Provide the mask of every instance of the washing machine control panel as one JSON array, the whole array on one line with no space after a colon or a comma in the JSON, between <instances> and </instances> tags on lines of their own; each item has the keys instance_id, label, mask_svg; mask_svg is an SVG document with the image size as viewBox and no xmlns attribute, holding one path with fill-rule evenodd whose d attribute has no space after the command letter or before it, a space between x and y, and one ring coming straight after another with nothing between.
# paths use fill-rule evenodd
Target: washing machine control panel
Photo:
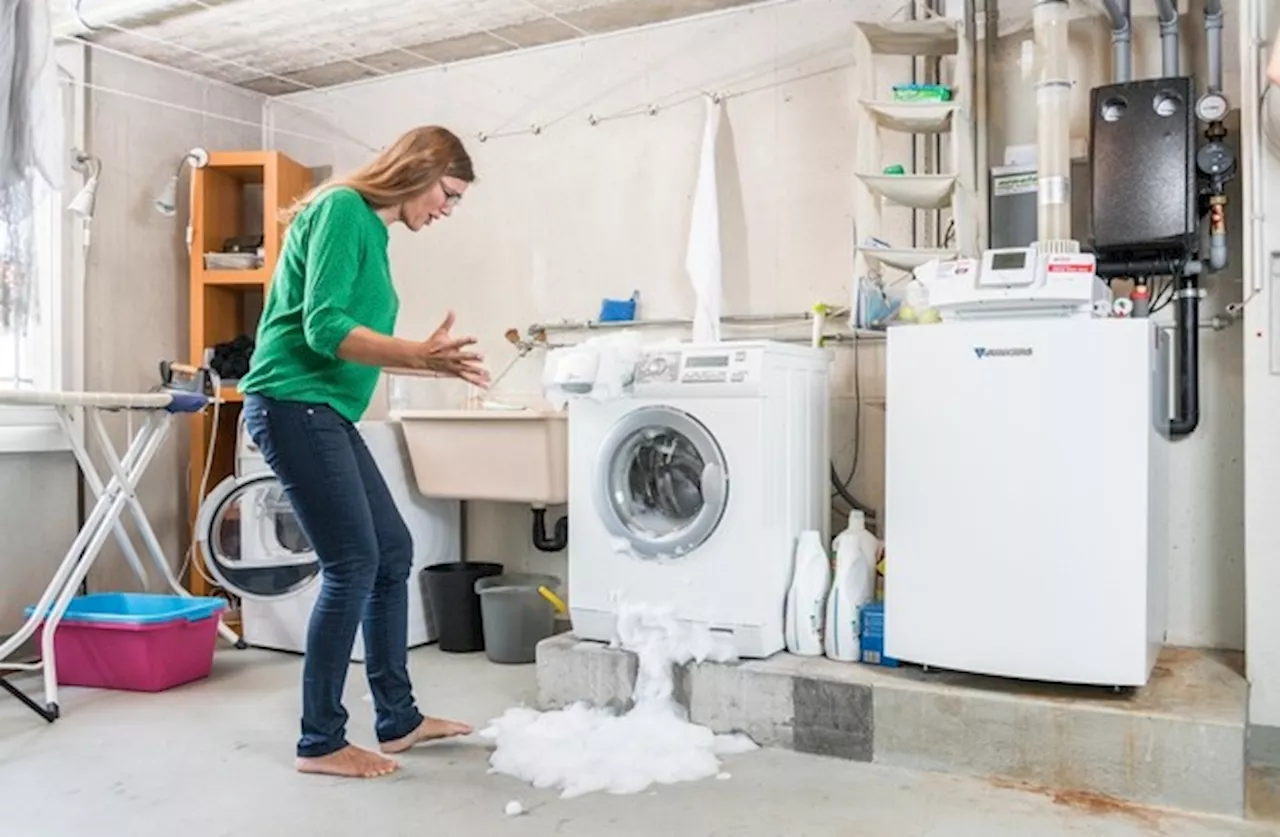
<instances>
[{"instance_id":1,"label":"washing machine control panel","mask_svg":"<svg viewBox=\"0 0 1280 837\"><path fill-rule=\"evenodd\" d=\"M748 349L660 351L645 354L637 365L636 384L744 384L754 382L758 365L756 354Z\"/></svg>"}]
</instances>

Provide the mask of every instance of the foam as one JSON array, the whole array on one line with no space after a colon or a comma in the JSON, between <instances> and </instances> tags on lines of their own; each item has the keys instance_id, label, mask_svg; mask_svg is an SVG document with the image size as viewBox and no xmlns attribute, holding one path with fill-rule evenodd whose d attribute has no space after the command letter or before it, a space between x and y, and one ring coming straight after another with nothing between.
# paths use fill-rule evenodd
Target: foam
<instances>
[{"instance_id":1,"label":"foam","mask_svg":"<svg viewBox=\"0 0 1280 837\"><path fill-rule=\"evenodd\" d=\"M717 735L705 726L693 724L674 696L674 666L692 662L733 660L733 647L714 638L708 630L677 621L669 608L633 604L620 606L615 645L637 654L638 672L633 693L634 708L622 715L580 702L561 710L543 713L527 708L511 708L479 734L494 741L490 772L512 776L540 788L559 788L564 799L599 791L620 794L640 793L655 784L671 784L712 778L721 774L720 756L742 754L759 748L745 735Z\"/></svg>"}]
</instances>

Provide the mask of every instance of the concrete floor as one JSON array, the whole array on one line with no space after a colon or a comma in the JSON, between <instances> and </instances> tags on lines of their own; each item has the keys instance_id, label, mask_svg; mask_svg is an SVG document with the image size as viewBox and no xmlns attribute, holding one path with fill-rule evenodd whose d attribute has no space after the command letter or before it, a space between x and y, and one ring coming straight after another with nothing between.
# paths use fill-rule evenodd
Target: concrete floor
<instances>
[{"instance_id":1,"label":"concrete floor","mask_svg":"<svg viewBox=\"0 0 1280 837\"><path fill-rule=\"evenodd\" d=\"M20 837L70 837L84 833L130 837L257 837L263 835L418 837L423 834L608 835L748 835L798 837L873 835L967 837L1086 835L1109 837L1157 834L1172 837L1274 833L1246 823L1110 805L1096 799L1070 799L960 776L923 773L768 749L727 760L729 779L668 787L634 796L594 795L567 801L504 776L487 775L487 743L478 737L423 749L402 758L403 769L389 780L351 781L299 776L289 769L296 732L298 658L265 652L220 650L212 679L158 696L66 689L62 692L63 719L49 726L0 693L0 833ZM534 701L534 668L492 666L480 656L456 657L431 649L413 651L412 664L423 710L480 724L512 705ZM371 744L369 702L361 668L354 667L347 689L355 742ZM512 820L503 808L512 799L521 801L529 813ZM15 681L33 691L38 681L27 678Z\"/></svg>"}]
</instances>

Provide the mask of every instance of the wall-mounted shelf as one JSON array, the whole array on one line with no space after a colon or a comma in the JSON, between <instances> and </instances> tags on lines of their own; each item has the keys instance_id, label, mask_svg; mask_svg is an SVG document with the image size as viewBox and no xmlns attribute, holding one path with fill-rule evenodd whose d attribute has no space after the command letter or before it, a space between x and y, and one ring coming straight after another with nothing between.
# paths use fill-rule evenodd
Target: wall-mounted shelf
<instances>
[{"instance_id":1,"label":"wall-mounted shelf","mask_svg":"<svg viewBox=\"0 0 1280 837\"><path fill-rule=\"evenodd\" d=\"M961 41L956 20L940 17L913 20L893 21L865 21L857 24L869 43L872 53L878 55L917 56L937 56L956 55L959 51Z\"/></svg>"},{"instance_id":2,"label":"wall-mounted shelf","mask_svg":"<svg viewBox=\"0 0 1280 837\"><path fill-rule=\"evenodd\" d=\"M952 118L958 106L953 102L921 102L869 101L865 100L860 103L881 128L902 133L919 134L933 134L946 133L951 130Z\"/></svg>"},{"instance_id":3,"label":"wall-mounted shelf","mask_svg":"<svg viewBox=\"0 0 1280 837\"><path fill-rule=\"evenodd\" d=\"M856 246L855 271L859 277L888 268L908 271L933 259L978 255L986 227L981 209L978 143L981 114L974 93L979 90L977 67L981 56L977 48L976 0L967 0L962 17L944 17L922 2L907 3L896 15L913 19L861 21L854 28L855 59L861 68L856 102L861 111L854 168L859 186L854 207L855 246L874 238L889 243L887 248ZM948 99L925 87L901 98L881 88L877 64L890 55L924 59L925 81L947 87ZM913 159L884 159L882 132L910 135ZM885 215L897 207L912 214L910 237L899 229L885 231ZM920 79L918 61L912 73L894 81L897 86ZM922 160L917 153L921 141L926 145Z\"/></svg>"},{"instance_id":4,"label":"wall-mounted shelf","mask_svg":"<svg viewBox=\"0 0 1280 837\"><path fill-rule=\"evenodd\" d=\"M946 248L912 248L908 249L865 247L859 250L869 263L879 267L888 267L908 272L935 259L946 261L956 258L959 254L959 250Z\"/></svg>"},{"instance_id":5,"label":"wall-mounted shelf","mask_svg":"<svg viewBox=\"0 0 1280 837\"><path fill-rule=\"evenodd\" d=\"M858 173L857 177L877 196L897 205L916 209L933 210L951 206L958 179L956 175L934 174L913 174L895 175Z\"/></svg>"}]
</instances>

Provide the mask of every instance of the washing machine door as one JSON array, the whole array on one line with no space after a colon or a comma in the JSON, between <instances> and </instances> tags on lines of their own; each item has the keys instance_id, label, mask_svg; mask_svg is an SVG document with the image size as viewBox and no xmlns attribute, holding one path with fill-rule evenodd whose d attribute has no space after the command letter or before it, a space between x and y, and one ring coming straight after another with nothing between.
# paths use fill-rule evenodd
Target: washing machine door
<instances>
[{"instance_id":1,"label":"washing machine door","mask_svg":"<svg viewBox=\"0 0 1280 837\"><path fill-rule=\"evenodd\" d=\"M225 479L206 498L197 516L196 537L208 574L227 591L242 598L257 600L277 600L298 594L319 580L320 564L297 519L280 483L273 473L266 471Z\"/></svg>"},{"instance_id":2,"label":"washing machine door","mask_svg":"<svg viewBox=\"0 0 1280 837\"><path fill-rule=\"evenodd\" d=\"M602 445L596 480L596 508L611 535L626 541L631 553L642 559L674 559L685 555L704 543L718 527L727 505L729 472L723 453L711 432L692 415L672 407L654 405L633 410L617 422Z\"/></svg>"}]
</instances>

